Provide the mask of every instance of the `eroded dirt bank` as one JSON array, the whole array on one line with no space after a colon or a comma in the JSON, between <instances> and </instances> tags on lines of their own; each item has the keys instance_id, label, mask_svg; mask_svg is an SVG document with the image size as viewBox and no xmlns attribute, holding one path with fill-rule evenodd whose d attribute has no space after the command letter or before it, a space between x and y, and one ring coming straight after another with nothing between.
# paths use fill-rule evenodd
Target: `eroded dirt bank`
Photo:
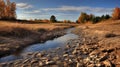
<instances>
[{"instance_id":1,"label":"eroded dirt bank","mask_svg":"<svg viewBox=\"0 0 120 67\"><path fill-rule=\"evenodd\" d=\"M76 25L68 24L59 23L53 24L44 24L46 23L40 24L25 24L12 22L0 21L0 26L1 24L0 29L0 57L8 55L21 50L27 46L37 43L45 42L46 40L50 40L57 37L64 35L65 33L66 32L62 31L68 28L73 27Z\"/></svg>"}]
</instances>

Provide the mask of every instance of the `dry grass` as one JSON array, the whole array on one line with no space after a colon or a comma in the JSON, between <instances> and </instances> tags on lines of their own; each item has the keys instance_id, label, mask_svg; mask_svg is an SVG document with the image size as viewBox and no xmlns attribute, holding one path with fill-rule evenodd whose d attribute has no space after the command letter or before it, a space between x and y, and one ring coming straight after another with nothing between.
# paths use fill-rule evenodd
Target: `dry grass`
<instances>
[{"instance_id":1,"label":"dry grass","mask_svg":"<svg viewBox=\"0 0 120 67\"><path fill-rule=\"evenodd\" d=\"M1 29L9 31L8 30L8 29L11 30L13 28L20 27L18 28L23 28L31 30L36 30L41 28L51 30L57 28L67 27L71 25L69 24L67 24L67 25L63 23L58 23L48 24L50 23L46 24L48 23L44 24L46 23L42 24L29 24L17 23L13 23L2 21L0 21L0 30L3 30Z\"/></svg>"}]
</instances>

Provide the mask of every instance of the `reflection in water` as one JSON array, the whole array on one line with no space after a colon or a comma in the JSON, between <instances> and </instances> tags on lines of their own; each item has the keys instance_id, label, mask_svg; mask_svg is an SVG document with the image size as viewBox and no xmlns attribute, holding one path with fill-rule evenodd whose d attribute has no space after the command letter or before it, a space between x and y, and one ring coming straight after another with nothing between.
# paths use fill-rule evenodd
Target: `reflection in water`
<instances>
[{"instance_id":1,"label":"reflection in water","mask_svg":"<svg viewBox=\"0 0 120 67\"><path fill-rule=\"evenodd\" d=\"M9 56L5 56L7 57L0 58L0 62L4 62L11 61L23 58L20 56L11 55Z\"/></svg>"},{"instance_id":2,"label":"reflection in water","mask_svg":"<svg viewBox=\"0 0 120 67\"><path fill-rule=\"evenodd\" d=\"M22 53L33 52L45 50L47 50L51 48L55 48L65 46L66 45L65 42L66 44L69 40L74 39L76 39L78 36L74 34L71 33L71 31L75 28L71 28L66 30L67 34L63 36L56 38L53 40L49 40L44 43L42 43L34 44L24 49L21 53L22 55ZM5 56L7 57L0 58L0 62L4 62L16 60L22 58L20 55L11 55L9 56Z\"/></svg>"},{"instance_id":3,"label":"reflection in water","mask_svg":"<svg viewBox=\"0 0 120 67\"><path fill-rule=\"evenodd\" d=\"M68 34L61 37L53 39L55 40L50 40L44 43L40 44L36 44L28 47L23 50L23 54L25 52L31 52L38 51L47 50L47 49L59 47L64 46L64 45L68 40L77 38L77 35L73 34Z\"/></svg>"}]
</instances>

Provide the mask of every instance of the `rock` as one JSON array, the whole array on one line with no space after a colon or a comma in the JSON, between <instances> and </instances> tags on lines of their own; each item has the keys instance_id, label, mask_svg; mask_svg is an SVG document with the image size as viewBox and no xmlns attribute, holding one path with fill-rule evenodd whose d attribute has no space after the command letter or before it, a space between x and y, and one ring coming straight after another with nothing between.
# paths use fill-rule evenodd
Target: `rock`
<instances>
[{"instance_id":1,"label":"rock","mask_svg":"<svg viewBox=\"0 0 120 67\"><path fill-rule=\"evenodd\" d=\"M55 64L55 62L53 61L47 61L46 64L49 65Z\"/></svg>"},{"instance_id":2,"label":"rock","mask_svg":"<svg viewBox=\"0 0 120 67\"><path fill-rule=\"evenodd\" d=\"M71 45L66 45L66 49L67 47L69 50L70 46Z\"/></svg>"},{"instance_id":3,"label":"rock","mask_svg":"<svg viewBox=\"0 0 120 67\"><path fill-rule=\"evenodd\" d=\"M106 53L100 57L100 61L104 61L104 60L108 59L109 56L108 53Z\"/></svg>"},{"instance_id":4,"label":"rock","mask_svg":"<svg viewBox=\"0 0 120 67\"><path fill-rule=\"evenodd\" d=\"M53 60L56 61L60 59L59 57L53 57Z\"/></svg>"},{"instance_id":5,"label":"rock","mask_svg":"<svg viewBox=\"0 0 120 67\"><path fill-rule=\"evenodd\" d=\"M68 55L69 54L64 54L63 57L67 57Z\"/></svg>"},{"instance_id":6,"label":"rock","mask_svg":"<svg viewBox=\"0 0 120 67\"><path fill-rule=\"evenodd\" d=\"M44 56L44 54L38 53L37 53L36 57L40 57Z\"/></svg>"},{"instance_id":7,"label":"rock","mask_svg":"<svg viewBox=\"0 0 120 67\"><path fill-rule=\"evenodd\" d=\"M85 58L87 59L83 59L83 63L86 64L90 64L90 60L91 61L89 57Z\"/></svg>"},{"instance_id":8,"label":"rock","mask_svg":"<svg viewBox=\"0 0 120 67\"><path fill-rule=\"evenodd\" d=\"M75 50L71 53L73 54L77 54L78 53L76 49L73 49Z\"/></svg>"},{"instance_id":9,"label":"rock","mask_svg":"<svg viewBox=\"0 0 120 67\"><path fill-rule=\"evenodd\" d=\"M24 64L28 62L29 60L30 59L25 59L22 63Z\"/></svg>"},{"instance_id":10,"label":"rock","mask_svg":"<svg viewBox=\"0 0 120 67\"><path fill-rule=\"evenodd\" d=\"M34 63L38 62L38 60L34 59L32 61L31 59L31 64Z\"/></svg>"},{"instance_id":11,"label":"rock","mask_svg":"<svg viewBox=\"0 0 120 67\"><path fill-rule=\"evenodd\" d=\"M92 51L89 55L89 56L94 55L99 55L100 52L97 50Z\"/></svg>"},{"instance_id":12,"label":"rock","mask_svg":"<svg viewBox=\"0 0 120 67\"><path fill-rule=\"evenodd\" d=\"M68 64L68 62L64 62L64 67L69 67Z\"/></svg>"},{"instance_id":13,"label":"rock","mask_svg":"<svg viewBox=\"0 0 120 67\"><path fill-rule=\"evenodd\" d=\"M58 47L55 49L59 50L62 48Z\"/></svg>"},{"instance_id":14,"label":"rock","mask_svg":"<svg viewBox=\"0 0 120 67\"><path fill-rule=\"evenodd\" d=\"M69 55L70 58L75 58L75 55Z\"/></svg>"},{"instance_id":15,"label":"rock","mask_svg":"<svg viewBox=\"0 0 120 67\"><path fill-rule=\"evenodd\" d=\"M106 66L104 67L112 67L112 63L108 60L107 60L102 63Z\"/></svg>"},{"instance_id":16,"label":"rock","mask_svg":"<svg viewBox=\"0 0 120 67\"><path fill-rule=\"evenodd\" d=\"M45 64L43 62L39 61L39 66L43 66Z\"/></svg>"},{"instance_id":17,"label":"rock","mask_svg":"<svg viewBox=\"0 0 120 67\"><path fill-rule=\"evenodd\" d=\"M109 56L109 60L112 60L117 59L116 56L117 55L112 54Z\"/></svg>"},{"instance_id":18,"label":"rock","mask_svg":"<svg viewBox=\"0 0 120 67\"><path fill-rule=\"evenodd\" d=\"M80 45L78 42L76 46L79 47Z\"/></svg>"},{"instance_id":19,"label":"rock","mask_svg":"<svg viewBox=\"0 0 120 67\"><path fill-rule=\"evenodd\" d=\"M43 57L39 59L44 60L49 59L46 57Z\"/></svg>"},{"instance_id":20,"label":"rock","mask_svg":"<svg viewBox=\"0 0 120 67\"><path fill-rule=\"evenodd\" d=\"M33 53L34 52L31 52L27 53L27 55L32 55Z\"/></svg>"},{"instance_id":21,"label":"rock","mask_svg":"<svg viewBox=\"0 0 120 67\"><path fill-rule=\"evenodd\" d=\"M6 67L8 65L5 63L0 63L0 67Z\"/></svg>"},{"instance_id":22,"label":"rock","mask_svg":"<svg viewBox=\"0 0 120 67\"><path fill-rule=\"evenodd\" d=\"M95 67L95 64L89 64L91 65L87 65L87 67Z\"/></svg>"},{"instance_id":23,"label":"rock","mask_svg":"<svg viewBox=\"0 0 120 67\"><path fill-rule=\"evenodd\" d=\"M114 51L114 48L102 48L101 51L104 52L108 52L109 53Z\"/></svg>"},{"instance_id":24,"label":"rock","mask_svg":"<svg viewBox=\"0 0 120 67\"><path fill-rule=\"evenodd\" d=\"M83 64L78 62L76 66L77 67L84 67L84 65Z\"/></svg>"},{"instance_id":25,"label":"rock","mask_svg":"<svg viewBox=\"0 0 120 67\"><path fill-rule=\"evenodd\" d=\"M66 54L70 53L67 51L62 52L65 54Z\"/></svg>"},{"instance_id":26,"label":"rock","mask_svg":"<svg viewBox=\"0 0 120 67\"><path fill-rule=\"evenodd\" d=\"M96 64L96 67L102 67L104 66L100 63Z\"/></svg>"}]
</instances>

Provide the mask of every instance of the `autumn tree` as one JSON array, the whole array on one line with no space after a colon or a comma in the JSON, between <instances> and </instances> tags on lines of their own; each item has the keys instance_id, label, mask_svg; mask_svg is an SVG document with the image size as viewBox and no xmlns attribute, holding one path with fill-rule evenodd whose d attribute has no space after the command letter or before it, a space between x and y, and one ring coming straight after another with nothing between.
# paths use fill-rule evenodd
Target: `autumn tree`
<instances>
[{"instance_id":1,"label":"autumn tree","mask_svg":"<svg viewBox=\"0 0 120 67\"><path fill-rule=\"evenodd\" d=\"M50 21L53 22L57 22L56 18L53 14L50 18Z\"/></svg>"},{"instance_id":2,"label":"autumn tree","mask_svg":"<svg viewBox=\"0 0 120 67\"><path fill-rule=\"evenodd\" d=\"M16 19L16 3L14 2L12 3L11 4L10 15L10 19Z\"/></svg>"},{"instance_id":3,"label":"autumn tree","mask_svg":"<svg viewBox=\"0 0 120 67\"><path fill-rule=\"evenodd\" d=\"M120 19L120 8L116 7L113 11L112 18L115 19Z\"/></svg>"},{"instance_id":4,"label":"autumn tree","mask_svg":"<svg viewBox=\"0 0 120 67\"><path fill-rule=\"evenodd\" d=\"M1 0L0 1L0 19L5 20L17 19L16 18L16 3L14 2L10 2L10 0L5 0L7 1Z\"/></svg>"},{"instance_id":5,"label":"autumn tree","mask_svg":"<svg viewBox=\"0 0 120 67\"><path fill-rule=\"evenodd\" d=\"M91 22L94 24L104 20L106 20L110 18L111 18L111 16L107 14L106 15L98 16L94 16L93 14L89 14L82 12L80 16L76 22L77 23L85 23L90 21Z\"/></svg>"},{"instance_id":6,"label":"autumn tree","mask_svg":"<svg viewBox=\"0 0 120 67\"><path fill-rule=\"evenodd\" d=\"M0 0L0 20L4 15L5 9L4 11L5 6L5 2L2 0Z\"/></svg>"},{"instance_id":7,"label":"autumn tree","mask_svg":"<svg viewBox=\"0 0 120 67\"><path fill-rule=\"evenodd\" d=\"M78 19L78 23L84 23L88 21L89 19L89 15L88 15L85 13L83 11Z\"/></svg>"}]
</instances>

